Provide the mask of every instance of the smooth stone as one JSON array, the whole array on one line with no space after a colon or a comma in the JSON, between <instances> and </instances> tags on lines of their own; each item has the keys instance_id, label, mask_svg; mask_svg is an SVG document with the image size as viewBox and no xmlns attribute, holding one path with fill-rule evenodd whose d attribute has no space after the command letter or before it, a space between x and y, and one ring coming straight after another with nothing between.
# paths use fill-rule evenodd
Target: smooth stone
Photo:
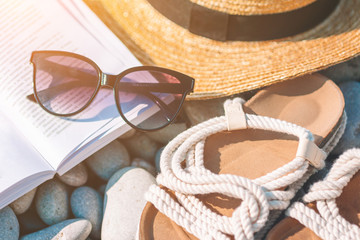
<instances>
[{"instance_id":1,"label":"smooth stone","mask_svg":"<svg viewBox=\"0 0 360 240\"><path fill-rule=\"evenodd\" d=\"M20 224L20 234L22 235L27 234L38 231L47 227L49 226L43 222L37 214L35 204L32 204L28 211L22 214L17 216L18 220Z\"/></svg>"},{"instance_id":2,"label":"smooth stone","mask_svg":"<svg viewBox=\"0 0 360 240\"><path fill-rule=\"evenodd\" d=\"M84 185L87 182L88 176L87 170L85 165L81 163L76 166L61 176L59 175L57 175L58 179L59 179L64 183L70 186L72 186L76 187Z\"/></svg>"},{"instance_id":3,"label":"smooth stone","mask_svg":"<svg viewBox=\"0 0 360 240\"><path fill-rule=\"evenodd\" d=\"M138 158L136 158L132 160L131 166L136 167L142 168L146 170L150 173L155 176L157 173L157 172L154 166L149 163L150 162L143 160L145 159Z\"/></svg>"},{"instance_id":4,"label":"smooth stone","mask_svg":"<svg viewBox=\"0 0 360 240\"><path fill-rule=\"evenodd\" d=\"M194 101L188 101L184 103L183 107L186 114L189 120L192 125L197 125L197 124L205 121L211 118L224 115L224 110L223 105L224 101L228 98L219 98L215 99L202 100Z\"/></svg>"},{"instance_id":5,"label":"smooth stone","mask_svg":"<svg viewBox=\"0 0 360 240\"><path fill-rule=\"evenodd\" d=\"M16 215L18 215L22 214L28 210L35 196L36 190L36 188L34 188L34 189L25 194L13 202L9 205L12 209Z\"/></svg>"},{"instance_id":6,"label":"smooth stone","mask_svg":"<svg viewBox=\"0 0 360 240\"><path fill-rule=\"evenodd\" d=\"M7 206L0 210L0 239L13 240L18 240L19 236L19 223L15 214L13 210L8 206Z\"/></svg>"},{"instance_id":7,"label":"smooth stone","mask_svg":"<svg viewBox=\"0 0 360 240\"><path fill-rule=\"evenodd\" d=\"M39 187L36 195L35 204L37 212L39 216L46 224L51 225L58 223L67 219L69 215L69 198L67 190L66 185L59 181L54 179L53 179L44 183Z\"/></svg>"},{"instance_id":8,"label":"smooth stone","mask_svg":"<svg viewBox=\"0 0 360 240\"><path fill-rule=\"evenodd\" d=\"M91 224L88 220L84 219L68 219L39 231L21 237L20 240L51 240L55 239L78 240L86 240L89 235L91 231Z\"/></svg>"},{"instance_id":9,"label":"smooth stone","mask_svg":"<svg viewBox=\"0 0 360 240\"><path fill-rule=\"evenodd\" d=\"M119 137L117 138L120 139L126 139L131 137L135 135L136 131L134 128L131 128L131 129Z\"/></svg>"},{"instance_id":10,"label":"smooth stone","mask_svg":"<svg viewBox=\"0 0 360 240\"><path fill-rule=\"evenodd\" d=\"M76 218L83 218L89 220L92 225L92 229L89 237L97 238L96 239L101 237L101 225L103 212L102 210L103 206L103 202L102 198L99 193L95 190L87 186L83 186L78 188L74 190L71 196L71 208L73 213Z\"/></svg>"},{"instance_id":11,"label":"smooth stone","mask_svg":"<svg viewBox=\"0 0 360 240\"><path fill-rule=\"evenodd\" d=\"M126 240L134 239L136 234L138 222L139 223L142 211L146 203L144 196L150 185L155 184L155 177L142 168L127 167L118 171L112 176L107 185L104 202L104 216L102 226L101 240L121 239Z\"/></svg>"},{"instance_id":12,"label":"smooth stone","mask_svg":"<svg viewBox=\"0 0 360 240\"><path fill-rule=\"evenodd\" d=\"M346 126L345 131L339 142L333 151L333 153L338 154L342 153L348 149L356 147L360 147L360 82L351 81L349 82L345 82L339 85L343 93L345 101L345 109L347 116L347 122Z\"/></svg>"},{"instance_id":13,"label":"smooth stone","mask_svg":"<svg viewBox=\"0 0 360 240\"><path fill-rule=\"evenodd\" d=\"M92 155L85 161L87 165L96 175L105 180L107 180L118 170L125 167L130 165L130 157L128 152L125 146L119 141L115 140L97 152Z\"/></svg>"},{"instance_id":14,"label":"smooth stone","mask_svg":"<svg viewBox=\"0 0 360 240\"><path fill-rule=\"evenodd\" d=\"M178 122L180 123L173 123L159 130L154 131L150 132L146 132L146 135L150 137L153 140L165 145L166 144L182 132L186 130L188 128L187 127L186 123L182 122L184 123Z\"/></svg>"},{"instance_id":15,"label":"smooth stone","mask_svg":"<svg viewBox=\"0 0 360 240\"><path fill-rule=\"evenodd\" d=\"M160 165L160 160L161 154L165 147L164 145L162 148L161 146L161 148L157 150L155 158L155 167L157 172L159 173L161 172Z\"/></svg>"},{"instance_id":16,"label":"smooth stone","mask_svg":"<svg viewBox=\"0 0 360 240\"><path fill-rule=\"evenodd\" d=\"M322 71L319 73L323 74L334 81L339 84L339 83L349 81L358 81L360 78L360 57L355 57L345 62L338 64L337 64Z\"/></svg>"},{"instance_id":17,"label":"smooth stone","mask_svg":"<svg viewBox=\"0 0 360 240\"><path fill-rule=\"evenodd\" d=\"M133 157L138 157L146 160L149 161L153 160L154 157L158 148L158 144L145 134L140 132L137 132L134 136L130 138L125 141L124 142Z\"/></svg>"}]
</instances>

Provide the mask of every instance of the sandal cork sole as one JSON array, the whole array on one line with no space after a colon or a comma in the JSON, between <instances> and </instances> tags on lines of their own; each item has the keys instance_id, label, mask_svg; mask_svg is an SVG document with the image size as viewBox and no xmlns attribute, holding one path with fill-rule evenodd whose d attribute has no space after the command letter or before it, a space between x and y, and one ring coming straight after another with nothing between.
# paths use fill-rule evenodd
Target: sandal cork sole
<instances>
[{"instance_id":1,"label":"sandal cork sole","mask_svg":"<svg viewBox=\"0 0 360 240\"><path fill-rule=\"evenodd\" d=\"M341 92L334 82L319 74L313 74L276 84L260 91L244 104L244 111L248 113L271 117L291 122L306 128L313 133L316 145L322 147L328 139L338 128L344 109L344 100ZM262 130L242 129L236 131L216 133L208 137L205 142L204 153L204 164L206 168L217 174L233 174L252 179L260 177L286 164L295 157L299 139L288 135ZM140 220L139 239L197 239L157 210L151 203L147 203ZM196 195L208 207L219 214L230 217L235 208L239 206L241 200L232 198L219 194Z\"/></svg>"},{"instance_id":2,"label":"sandal cork sole","mask_svg":"<svg viewBox=\"0 0 360 240\"><path fill-rule=\"evenodd\" d=\"M336 199L336 203L339 209L339 214L349 222L358 226L360 226L360 172L357 172L353 177L346 187L344 187L342 194ZM322 240L313 231L303 225L295 219L288 217L279 222L268 234L266 240ZM315 210L317 209L314 203L309 203L307 206Z\"/></svg>"}]
</instances>

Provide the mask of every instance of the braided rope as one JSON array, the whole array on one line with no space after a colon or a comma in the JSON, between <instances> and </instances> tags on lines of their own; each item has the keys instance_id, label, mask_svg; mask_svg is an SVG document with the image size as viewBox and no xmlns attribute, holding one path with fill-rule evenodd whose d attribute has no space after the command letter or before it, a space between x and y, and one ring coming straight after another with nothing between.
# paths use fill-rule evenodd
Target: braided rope
<instances>
[{"instance_id":1,"label":"braided rope","mask_svg":"<svg viewBox=\"0 0 360 240\"><path fill-rule=\"evenodd\" d=\"M151 202L156 208L190 233L201 239L229 239L230 234L236 239L254 239L254 233L261 231L266 227L267 221L273 222L281 211L276 211L276 216L269 216L270 210L285 210L297 191L315 169L303 158L298 156L285 165L274 171L254 180L231 174L215 174L204 167L204 151L205 139L210 135L227 130L226 116L209 119L181 133L166 146L162 153L160 162L161 172L157 177L157 183L175 192L175 200L159 187L154 184L146 195L146 199ZM294 124L272 118L246 114L247 124L249 128L280 132L299 137L299 141L305 139L313 141L313 136L308 130ZM212 211L199 200L195 194L220 193L230 197L242 199L241 203L234 211L231 217L222 216ZM332 141L338 141L338 137L334 137ZM186 167L182 166L185 159ZM277 190L286 187L286 190Z\"/></svg>"},{"instance_id":2,"label":"braided rope","mask_svg":"<svg viewBox=\"0 0 360 240\"><path fill-rule=\"evenodd\" d=\"M316 183L312 185L308 193L303 197L304 203L316 202L318 213L308 207L304 204L299 202L294 203L287 211L286 214L291 217L296 219L305 226L309 228L320 237L324 239L360 239L360 230L359 226L350 223L339 214L339 210L336 203L336 198L340 196L344 188L355 174L360 170L360 149L350 149L343 153L336 161L324 180Z\"/></svg>"},{"instance_id":3,"label":"braided rope","mask_svg":"<svg viewBox=\"0 0 360 240\"><path fill-rule=\"evenodd\" d=\"M339 126L331 137L326 143L323 147L322 150L328 154L332 151L339 141L343 134L344 133L347 121L347 116L345 111L344 110ZM256 235L256 239L262 239L274 224L275 222L279 217L282 212L283 211L273 211L270 216L268 221L265 227L259 231ZM291 184L289 188L296 192L300 189L309 178L312 175L316 172L316 168L309 168L308 170L300 180L295 182L296 183Z\"/></svg>"}]
</instances>

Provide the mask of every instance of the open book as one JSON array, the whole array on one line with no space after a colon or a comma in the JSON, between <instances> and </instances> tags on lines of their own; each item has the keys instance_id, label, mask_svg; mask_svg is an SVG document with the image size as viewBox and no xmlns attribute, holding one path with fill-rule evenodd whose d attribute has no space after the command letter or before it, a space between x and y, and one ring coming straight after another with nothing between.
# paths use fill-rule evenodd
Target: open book
<instances>
[{"instance_id":1,"label":"open book","mask_svg":"<svg viewBox=\"0 0 360 240\"><path fill-rule=\"evenodd\" d=\"M112 90L101 89L92 104L85 110L70 119L54 116L44 111L36 102L30 101L25 97L33 93L32 81L33 68L29 62L32 50L61 50L80 54L92 59L105 73L116 74L130 67L141 64L120 41L98 18L82 1L72 0L0 0L0 149L0 209L48 179L52 178L55 173L63 174L99 149L130 129L120 116L116 107ZM143 112L129 107L127 117L141 121L151 116L152 112Z\"/></svg>"}]
</instances>

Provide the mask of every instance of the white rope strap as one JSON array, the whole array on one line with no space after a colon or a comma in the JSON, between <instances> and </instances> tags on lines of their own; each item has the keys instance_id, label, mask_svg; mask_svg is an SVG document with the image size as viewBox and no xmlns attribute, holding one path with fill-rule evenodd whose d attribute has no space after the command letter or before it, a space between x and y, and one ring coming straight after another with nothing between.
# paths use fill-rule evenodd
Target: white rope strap
<instances>
[{"instance_id":1,"label":"white rope strap","mask_svg":"<svg viewBox=\"0 0 360 240\"><path fill-rule=\"evenodd\" d=\"M295 203L287 210L286 214L296 219L314 232L320 237L324 239L360 239L360 230L359 226L350 223L339 214L339 210L336 204L336 198L340 196L344 188L355 174L360 170L360 149L350 149L344 153L337 159L325 179L312 185L308 193L303 197L304 203L316 202L318 213L303 204L299 202Z\"/></svg>"},{"instance_id":2,"label":"white rope strap","mask_svg":"<svg viewBox=\"0 0 360 240\"><path fill-rule=\"evenodd\" d=\"M336 128L330 138L326 141L324 146L322 148L326 153L330 153L334 148L337 144L342 136L345 130L347 119L346 113L344 110L342 117L341 116L339 127ZM273 227L276 220L277 220L281 213L281 211L273 211L270 215L268 221L264 227L260 231L256 233L256 239L263 239L266 233ZM293 184L292 183L289 188L294 189L295 192L300 189L303 185L309 178L312 175L316 172L316 168L309 168L309 169L304 175L301 180L298 181Z\"/></svg>"},{"instance_id":3,"label":"white rope strap","mask_svg":"<svg viewBox=\"0 0 360 240\"><path fill-rule=\"evenodd\" d=\"M276 119L243 113L242 108L236 109L242 102L236 99L232 102L224 104L226 109L227 104L233 106L230 115L214 118L193 127L180 134L167 145L162 153L160 162L161 172L157 178L157 183L175 192L175 200L158 186L152 186L146 195L146 199L151 202L156 208L190 233L201 239L228 239L230 234L236 239L253 239L255 233L263 227L268 219L270 210L282 210L287 208L295 193L295 189L290 187L303 178L309 170L310 163L320 168L324 166L324 161L326 154L313 143L313 135L307 130L297 125ZM232 174L215 174L204 167L204 145L207 137L216 133L228 130L230 125L231 130L245 127L280 132L298 137L299 143L297 154L293 160L276 170L266 175L253 180ZM218 193L242 200L241 204L234 211L231 217L222 216L212 211L194 196L200 194ZM228 123L230 118L241 119L242 124ZM286 187L288 190L277 190ZM243 116L236 116L236 114L243 114ZM183 166L184 159L186 164Z\"/></svg>"}]
</instances>

